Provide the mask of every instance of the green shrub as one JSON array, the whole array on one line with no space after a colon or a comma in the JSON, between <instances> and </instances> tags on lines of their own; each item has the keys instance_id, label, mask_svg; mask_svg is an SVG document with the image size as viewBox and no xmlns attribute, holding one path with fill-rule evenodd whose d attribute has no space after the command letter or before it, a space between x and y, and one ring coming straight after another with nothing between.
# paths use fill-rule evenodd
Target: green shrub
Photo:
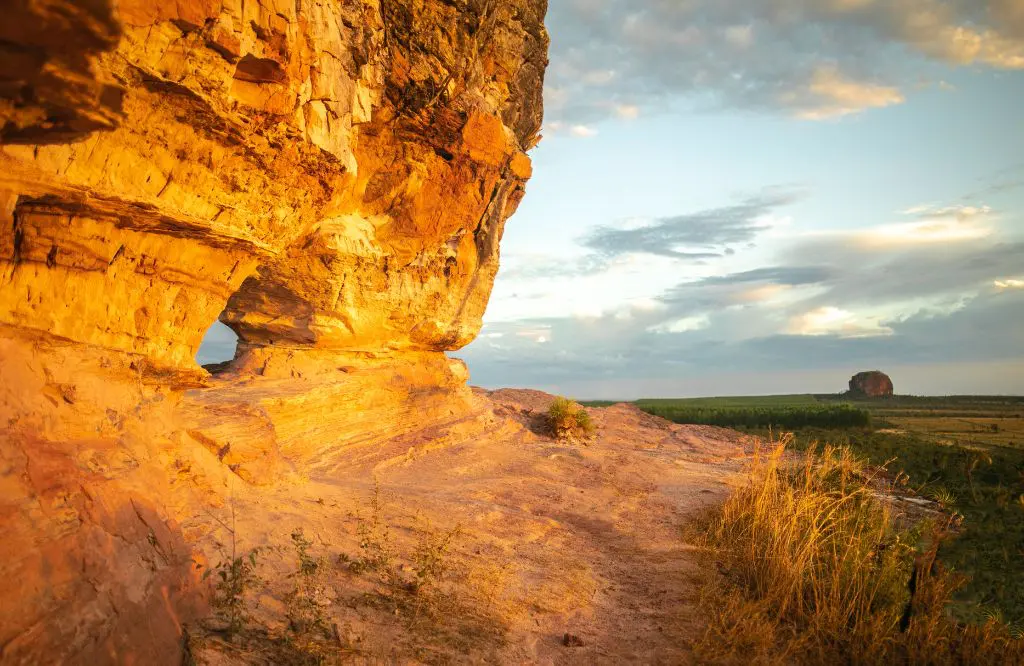
<instances>
[{"instance_id":1,"label":"green shrub","mask_svg":"<svg viewBox=\"0 0 1024 666\"><path fill-rule=\"evenodd\" d=\"M588 441L594 436L596 429L587 410L579 404L562 397L556 397L549 408L547 415L547 422L553 436L560 440L575 441Z\"/></svg>"},{"instance_id":2,"label":"green shrub","mask_svg":"<svg viewBox=\"0 0 1024 666\"><path fill-rule=\"evenodd\" d=\"M305 536L304 530L300 527L290 534L296 557L296 570L288 576L293 580L293 587L285 597L288 624L283 643L286 650L283 655L289 664L317 666L332 662L332 656L337 656L340 646L339 637L327 613L330 603L327 594L327 579L328 563L326 558L313 556L310 551L314 543Z\"/></svg>"},{"instance_id":3,"label":"green shrub","mask_svg":"<svg viewBox=\"0 0 1024 666\"><path fill-rule=\"evenodd\" d=\"M226 624L225 630L229 637L241 632L251 620L248 596L254 587L263 582L256 572L258 557L261 549L254 549L244 555L235 555L234 542L232 548L232 556L205 571L203 575L204 580L211 576L217 577L213 592L212 605L215 612Z\"/></svg>"}]
</instances>

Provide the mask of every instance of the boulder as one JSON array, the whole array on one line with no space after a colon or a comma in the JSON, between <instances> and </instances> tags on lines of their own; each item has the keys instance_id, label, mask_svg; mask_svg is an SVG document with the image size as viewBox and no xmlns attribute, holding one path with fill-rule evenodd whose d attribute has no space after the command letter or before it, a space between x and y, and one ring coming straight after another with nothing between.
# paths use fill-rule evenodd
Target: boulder
<instances>
[{"instance_id":1,"label":"boulder","mask_svg":"<svg viewBox=\"0 0 1024 666\"><path fill-rule=\"evenodd\" d=\"M861 397L889 397L893 395L894 391L893 384L890 378L885 374L879 371L870 371L860 372L852 377L849 382L849 389L848 393L852 396Z\"/></svg>"}]
</instances>

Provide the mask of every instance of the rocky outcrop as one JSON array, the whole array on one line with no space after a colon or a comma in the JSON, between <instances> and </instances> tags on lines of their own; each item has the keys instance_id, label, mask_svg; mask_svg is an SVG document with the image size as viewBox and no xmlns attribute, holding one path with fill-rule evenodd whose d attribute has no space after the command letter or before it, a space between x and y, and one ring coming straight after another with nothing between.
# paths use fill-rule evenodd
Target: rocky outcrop
<instances>
[{"instance_id":1,"label":"rocky outcrop","mask_svg":"<svg viewBox=\"0 0 1024 666\"><path fill-rule=\"evenodd\" d=\"M526 152L538 142L546 51L545 0L411 0L211 1L16 0L5 7L0 40L0 518L6 537L0 548L0 662L176 663L182 624L203 608L203 590L191 560L202 557L204 531L188 527L195 515L262 486L301 482L313 462L328 470L332 451L423 431L482 412L466 385L465 367L444 357L476 336L496 272L502 227L521 199L532 168ZM225 372L213 378L193 361L204 332L218 318L239 333L239 351Z\"/></svg>"},{"instance_id":2,"label":"rocky outcrop","mask_svg":"<svg viewBox=\"0 0 1024 666\"><path fill-rule=\"evenodd\" d=\"M893 395L894 389L891 379L885 374L877 370L872 371L861 372L853 376L849 382L849 395L857 397L889 397Z\"/></svg>"},{"instance_id":3,"label":"rocky outcrop","mask_svg":"<svg viewBox=\"0 0 1024 666\"><path fill-rule=\"evenodd\" d=\"M114 350L134 353L163 368L188 369L205 328L219 315L249 345L279 344L365 351L458 349L477 332L497 265L497 249L504 221L516 208L531 168L525 153L538 139L546 42L542 2L330 2L293 3L193 2L166 3L126 0L115 10L99 1L63 13L49 3L22 2L4 40L11 59L3 118L4 260L3 323ZM52 79L93 81L63 95ZM61 29L20 32L20 26L52 25Z\"/></svg>"}]
</instances>

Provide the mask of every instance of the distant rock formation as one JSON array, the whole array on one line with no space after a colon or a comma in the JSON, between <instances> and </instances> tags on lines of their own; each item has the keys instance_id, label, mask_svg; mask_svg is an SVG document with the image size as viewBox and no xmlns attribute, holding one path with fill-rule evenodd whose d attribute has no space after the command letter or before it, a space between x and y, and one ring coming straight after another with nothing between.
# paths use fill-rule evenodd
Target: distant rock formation
<instances>
[{"instance_id":1,"label":"distant rock formation","mask_svg":"<svg viewBox=\"0 0 1024 666\"><path fill-rule=\"evenodd\" d=\"M849 389L848 393L853 396L864 397L889 397L893 395L894 391L893 384L889 376L879 371L870 371L860 372L852 377L849 382Z\"/></svg>"}]
</instances>

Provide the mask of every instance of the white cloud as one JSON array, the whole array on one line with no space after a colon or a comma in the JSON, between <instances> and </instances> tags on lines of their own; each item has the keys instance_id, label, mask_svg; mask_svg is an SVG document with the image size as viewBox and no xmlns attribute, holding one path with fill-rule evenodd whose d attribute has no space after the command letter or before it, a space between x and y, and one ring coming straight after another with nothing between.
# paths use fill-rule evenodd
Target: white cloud
<instances>
[{"instance_id":1,"label":"white cloud","mask_svg":"<svg viewBox=\"0 0 1024 666\"><path fill-rule=\"evenodd\" d=\"M552 338L552 331L550 327L536 327L517 331L515 335L520 338L525 339L537 344L544 344L549 342Z\"/></svg>"},{"instance_id":2,"label":"white cloud","mask_svg":"<svg viewBox=\"0 0 1024 666\"><path fill-rule=\"evenodd\" d=\"M892 248L904 245L963 242L977 240L989 236L992 232L991 228L954 221L940 220L933 222L924 222L883 226L855 235L855 240L865 246L871 247Z\"/></svg>"},{"instance_id":3,"label":"white cloud","mask_svg":"<svg viewBox=\"0 0 1024 666\"><path fill-rule=\"evenodd\" d=\"M570 130L570 134L575 137L588 138L596 136L598 132L595 128L585 125L573 125Z\"/></svg>"},{"instance_id":4,"label":"white cloud","mask_svg":"<svg viewBox=\"0 0 1024 666\"><path fill-rule=\"evenodd\" d=\"M1018 0L569 0L550 3L548 26L553 38L548 93L548 115L575 125L617 116L620 104L627 103L650 112L671 107L682 99L695 104L776 111L811 120L835 118L903 103L908 92L930 85L944 88L949 68L966 66L1024 70L1024 5Z\"/></svg>"},{"instance_id":5,"label":"white cloud","mask_svg":"<svg viewBox=\"0 0 1024 666\"><path fill-rule=\"evenodd\" d=\"M583 83L600 86L609 84L616 78L616 71L609 69L605 69L603 70L593 70L583 73L582 78Z\"/></svg>"},{"instance_id":6,"label":"white cloud","mask_svg":"<svg viewBox=\"0 0 1024 666\"><path fill-rule=\"evenodd\" d=\"M947 218L951 217L962 220L982 216L986 216L993 213L992 207L986 206L978 206L956 205L957 206L937 207L930 207L924 206L911 209L910 214L914 214L922 217L933 218Z\"/></svg>"},{"instance_id":7,"label":"white cloud","mask_svg":"<svg viewBox=\"0 0 1024 666\"><path fill-rule=\"evenodd\" d=\"M681 333L698 331L703 330L709 327L711 322L709 315L704 314L693 316L685 317L662 323L648 328L647 330L653 333Z\"/></svg>"},{"instance_id":8,"label":"white cloud","mask_svg":"<svg viewBox=\"0 0 1024 666\"><path fill-rule=\"evenodd\" d=\"M823 306L794 317L790 321L785 332L794 335L810 336L835 335L845 338L856 337L867 337L893 334L892 329L881 325L878 321L859 317L855 313L832 306Z\"/></svg>"},{"instance_id":9,"label":"white cloud","mask_svg":"<svg viewBox=\"0 0 1024 666\"><path fill-rule=\"evenodd\" d=\"M615 111L616 115L621 119L632 120L637 119L640 115L640 109L637 105L621 104L616 106Z\"/></svg>"},{"instance_id":10,"label":"white cloud","mask_svg":"<svg viewBox=\"0 0 1024 666\"><path fill-rule=\"evenodd\" d=\"M934 204L920 204L905 209L901 211L903 215L910 216L915 216L935 210L936 208Z\"/></svg>"},{"instance_id":11,"label":"white cloud","mask_svg":"<svg viewBox=\"0 0 1024 666\"><path fill-rule=\"evenodd\" d=\"M930 246L964 244L990 238L998 231L994 223L998 218L997 212L987 206L955 206L939 207L929 204L912 206L902 211L903 216L918 218L914 221L876 225L862 229L807 233L805 237L844 243L852 248L871 251L901 251L916 246Z\"/></svg>"},{"instance_id":12,"label":"white cloud","mask_svg":"<svg viewBox=\"0 0 1024 666\"><path fill-rule=\"evenodd\" d=\"M850 79L833 66L819 66L813 73L806 91L794 91L786 93L783 97L783 102L788 106L793 106L796 117L809 120L821 120L835 118L853 114L874 108L880 108L903 103L905 98L898 88Z\"/></svg>"},{"instance_id":13,"label":"white cloud","mask_svg":"<svg viewBox=\"0 0 1024 666\"><path fill-rule=\"evenodd\" d=\"M1001 280L995 280L994 285L996 289L1002 291L1014 289L1024 289L1024 279L1005 279Z\"/></svg>"},{"instance_id":14,"label":"white cloud","mask_svg":"<svg viewBox=\"0 0 1024 666\"><path fill-rule=\"evenodd\" d=\"M562 135L567 134L570 136L578 138L591 138L595 136L599 133L597 129L591 126L582 124L572 125L568 125L561 121L549 121L544 124L542 130L549 135Z\"/></svg>"},{"instance_id":15,"label":"white cloud","mask_svg":"<svg viewBox=\"0 0 1024 666\"><path fill-rule=\"evenodd\" d=\"M926 209L919 207L912 209L910 214L919 217L921 221L878 226L855 234L853 240L863 246L878 248L892 248L909 245L952 243L960 243L979 240L992 236L994 229L990 222L994 214L990 207L955 206L937 209Z\"/></svg>"},{"instance_id":16,"label":"white cloud","mask_svg":"<svg viewBox=\"0 0 1024 666\"><path fill-rule=\"evenodd\" d=\"M772 304L780 302L787 292L792 290L791 285L773 284L766 284L738 292L730 299L737 304Z\"/></svg>"},{"instance_id":17,"label":"white cloud","mask_svg":"<svg viewBox=\"0 0 1024 666\"><path fill-rule=\"evenodd\" d=\"M727 27L724 31L724 36L727 42L735 48L744 49L751 47L754 43L754 30L752 25L735 25Z\"/></svg>"}]
</instances>

